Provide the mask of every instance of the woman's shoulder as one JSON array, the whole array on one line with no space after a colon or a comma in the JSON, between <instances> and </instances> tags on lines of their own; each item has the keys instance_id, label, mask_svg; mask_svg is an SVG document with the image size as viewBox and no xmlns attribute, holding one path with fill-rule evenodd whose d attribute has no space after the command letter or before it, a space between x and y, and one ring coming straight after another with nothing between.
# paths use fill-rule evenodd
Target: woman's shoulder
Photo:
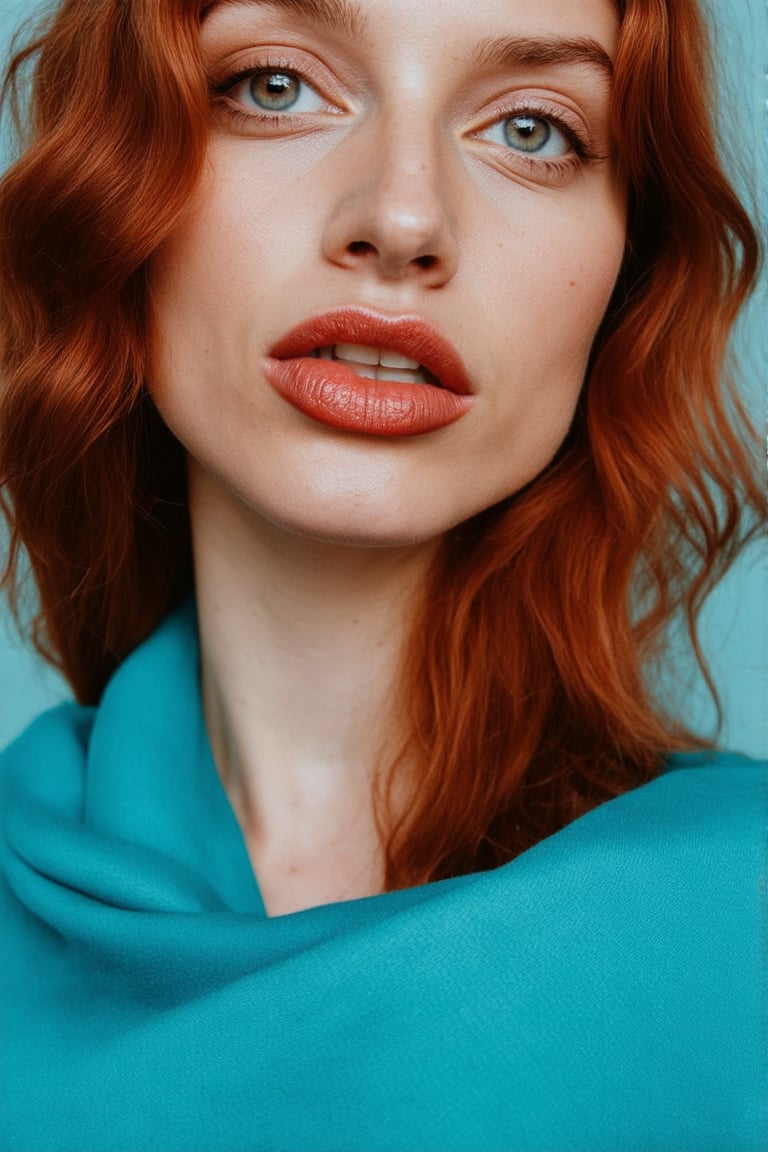
<instances>
[{"instance_id":1,"label":"woman's shoulder","mask_svg":"<svg viewBox=\"0 0 768 1152\"><path fill-rule=\"evenodd\" d=\"M633 863L645 877L648 859L676 861L682 870L685 863L693 885L704 879L708 860L716 872L734 844L739 843L741 852L751 845L756 858L763 849L768 818L768 760L750 758L732 750L710 750L670 753L656 778L599 806L557 833L554 839L562 842L556 851L589 850L592 845L604 859L612 855L628 866Z\"/></svg>"},{"instance_id":2,"label":"woman's shoulder","mask_svg":"<svg viewBox=\"0 0 768 1152\"><path fill-rule=\"evenodd\" d=\"M750 802L765 800L768 781L768 759L756 758L734 750L720 749L706 749L701 751L671 753L666 758L663 769L654 783L659 794L666 792L672 797L678 798L687 797L703 808L708 806L709 802L729 793L737 804L741 798Z\"/></svg>"},{"instance_id":3,"label":"woman's shoulder","mask_svg":"<svg viewBox=\"0 0 768 1152\"><path fill-rule=\"evenodd\" d=\"M685 770L727 771L743 771L750 775L755 774L758 778L768 767L768 759L760 757L753 757L735 750L713 748L687 752L670 753L666 758L664 774Z\"/></svg>"},{"instance_id":4,"label":"woman's shoulder","mask_svg":"<svg viewBox=\"0 0 768 1152\"><path fill-rule=\"evenodd\" d=\"M96 710L73 703L63 703L42 713L36 718L0 752L0 806L5 817L4 824L19 810L30 805L48 807L70 806L82 794L90 741Z\"/></svg>"},{"instance_id":5,"label":"woman's shoulder","mask_svg":"<svg viewBox=\"0 0 768 1152\"><path fill-rule=\"evenodd\" d=\"M762 826L768 801L768 760L751 757L737 751L712 749L688 753L673 753L667 757L663 771L653 783L652 795L655 803L660 805L668 804L682 810L679 814L692 822L700 821L704 824L713 819L722 822L723 817L742 813L749 818L751 824L756 816Z\"/></svg>"},{"instance_id":6,"label":"woman's shoulder","mask_svg":"<svg viewBox=\"0 0 768 1152\"><path fill-rule=\"evenodd\" d=\"M71 702L64 702L40 713L0 750L0 766L6 774L20 765L38 762L43 765L54 759L62 759L74 752L81 758L87 750L91 730L98 710Z\"/></svg>"}]
</instances>

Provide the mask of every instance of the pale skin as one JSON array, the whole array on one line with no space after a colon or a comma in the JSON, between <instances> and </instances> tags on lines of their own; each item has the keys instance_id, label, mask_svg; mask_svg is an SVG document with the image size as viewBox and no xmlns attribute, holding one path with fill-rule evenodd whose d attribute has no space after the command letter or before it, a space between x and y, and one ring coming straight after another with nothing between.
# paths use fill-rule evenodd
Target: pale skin
<instances>
[{"instance_id":1,"label":"pale skin","mask_svg":"<svg viewBox=\"0 0 768 1152\"><path fill-rule=\"evenodd\" d=\"M619 22L610 0L420 0L360 0L354 23L335 6L233 2L212 6L202 26L202 48L216 88L206 171L189 210L153 262L154 303L158 337L151 387L160 413L187 449L206 718L217 767L238 818L270 916L382 891L382 855L370 805L377 758L399 735L390 704L415 597L443 533L534 479L567 435L595 334L616 281L625 246L626 196L617 176L609 132L610 60L615 53ZM362 435L327 427L295 409L266 382L260 366L269 349L292 327L327 309L344 306L420 317L451 341L466 366L474 393L471 411L445 429L408 437ZM292 106L267 114L255 74L288 86ZM531 153L517 127L536 129L544 143ZM544 58L542 41L567 46Z\"/></svg>"}]
</instances>

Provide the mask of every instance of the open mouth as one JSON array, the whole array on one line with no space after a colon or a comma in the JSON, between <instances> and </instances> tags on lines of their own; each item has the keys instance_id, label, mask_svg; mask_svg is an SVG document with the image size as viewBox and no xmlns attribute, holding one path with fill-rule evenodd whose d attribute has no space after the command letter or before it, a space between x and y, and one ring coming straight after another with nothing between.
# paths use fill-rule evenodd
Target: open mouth
<instances>
[{"instance_id":1,"label":"open mouth","mask_svg":"<svg viewBox=\"0 0 768 1152\"><path fill-rule=\"evenodd\" d=\"M395 382L419 384L427 384L437 387L442 386L437 377L417 361L408 358L396 351L370 346L346 344L341 343L317 348L310 354L316 359L341 361L358 375L364 378Z\"/></svg>"},{"instance_id":2,"label":"open mouth","mask_svg":"<svg viewBox=\"0 0 768 1152\"><path fill-rule=\"evenodd\" d=\"M395 389L399 386L429 385L415 390L426 397L438 391L461 396L472 395L474 391L465 367L456 349L436 328L422 317L381 313L358 307L341 307L317 314L294 327L270 349L269 356L282 361L306 359L335 362L334 373L347 372L347 387L353 379L378 381Z\"/></svg>"},{"instance_id":3,"label":"open mouth","mask_svg":"<svg viewBox=\"0 0 768 1152\"><path fill-rule=\"evenodd\" d=\"M468 374L454 346L422 317L405 315L393 316L357 307L343 307L319 314L297 325L273 345L263 363L264 374L277 393L298 411L315 422L339 430L379 437L414 437L444 429L465 416L473 408L474 396Z\"/></svg>"}]
</instances>

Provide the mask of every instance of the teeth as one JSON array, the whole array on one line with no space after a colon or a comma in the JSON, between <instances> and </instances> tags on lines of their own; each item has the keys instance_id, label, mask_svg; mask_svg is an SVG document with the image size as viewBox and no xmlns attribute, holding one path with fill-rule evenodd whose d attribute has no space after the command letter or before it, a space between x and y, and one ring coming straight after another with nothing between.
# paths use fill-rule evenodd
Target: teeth
<instances>
[{"instance_id":1,"label":"teeth","mask_svg":"<svg viewBox=\"0 0 768 1152\"><path fill-rule=\"evenodd\" d=\"M332 350L336 359L371 365L376 365L380 363L380 354L378 348L343 344L337 344Z\"/></svg>"},{"instance_id":2,"label":"teeth","mask_svg":"<svg viewBox=\"0 0 768 1152\"><path fill-rule=\"evenodd\" d=\"M423 369L414 371L402 368L385 367L382 365L377 368L376 379L384 381L393 381L425 383L426 379Z\"/></svg>"},{"instance_id":3,"label":"teeth","mask_svg":"<svg viewBox=\"0 0 768 1152\"><path fill-rule=\"evenodd\" d=\"M396 352L365 346L338 344L317 349L312 353L313 357L325 360L341 360L351 368L357 375L367 378L408 383L429 383L426 371L419 363Z\"/></svg>"},{"instance_id":4,"label":"teeth","mask_svg":"<svg viewBox=\"0 0 768 1152\"><path fill-rule=\"evenodd\" d=\"M374 379L378 378L378 369L376 365L361 363L357 363L345 360L344 362L359 376L366 378Z\"/></svg>"},{"instance_id":5,"label":"teeth","mask_svg":"<svg viewBox=\"0 0 768 1152\"><path fill-rule=\"evenodd\" d=\"M331 347L321 348L320 353L321 358L328 359L332 358L360 364L381 365L387 368L409 369L414 371L420 368L419 362L408 358L396 352L367 346L360 346L348 344L338 344Z\"/></svg>"},{"instance_id":6,"label":"teeth","mask_svg":"<svg viewBox=\"0 0 768 1152\"><path fill-rule=\"evenodd\" d=\"M390 351L382 350L379 355L378 363L385 367L390 368L410 369L413 370L419 369L420 365L418 361L412 360L398 353Z\"/></svg>"}]
</instances>

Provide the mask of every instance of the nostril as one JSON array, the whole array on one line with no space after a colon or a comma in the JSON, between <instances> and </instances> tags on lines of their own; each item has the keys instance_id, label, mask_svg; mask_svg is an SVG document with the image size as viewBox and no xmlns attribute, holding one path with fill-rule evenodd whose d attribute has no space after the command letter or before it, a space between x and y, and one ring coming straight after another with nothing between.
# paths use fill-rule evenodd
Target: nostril
<instances>
[{"instance_id":1,"label":"nostril","mask_svg":"<svg viewBox=\"0 0 768 1152\"><path fill-rule=\"evenodd\" d=\"M383 272L389 275L403 275L410 267L411 271L418 269L423 272L432 273L441 267L442 261L441 257L433 252L423 252L418 255L418 248L411 247L411 252L406 251L406 245L383 244L362 240L355 240L347 243L344 249L344 257L350 262L350 266L358 266L371 260L380 265Z\"/></svg>"},{"instance_id":2,"label":"nostril","mask_svg":"<svg viewBox=\"0 0 768 1152\"><path fill-rule=\"evenodd\" d=\"M361 255L375 254L376 250L374 245L365 241L355 241L349 243L348 248L349 253L356 256ZM438 258L430 254L426 254L414 258L413 263L423 270L429 270L435 267L438 262Z\"/></svg>"}]
</instances>

